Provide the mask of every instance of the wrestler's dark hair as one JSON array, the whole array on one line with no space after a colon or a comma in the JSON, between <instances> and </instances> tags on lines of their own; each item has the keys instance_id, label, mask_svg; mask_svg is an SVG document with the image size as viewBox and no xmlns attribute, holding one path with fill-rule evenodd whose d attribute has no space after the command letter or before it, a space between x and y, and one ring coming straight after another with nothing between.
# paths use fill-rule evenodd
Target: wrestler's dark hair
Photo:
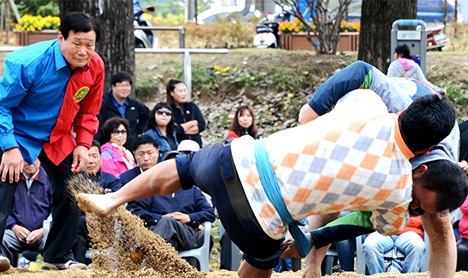
<instances>
[{"instance_id":1,"label":"wrestler's dark hair","mask_svg":"<svg viewBox=\"0 0 468 278\"><path fill-rule=\"evenodd\" d=\"M442 211L448 209L451 211L461 206L464 202L468 193L468 178L459 165L447 160L438 160L424 163L429 168L420 180L423 187L428 190L437 192L437 204L436 206L438 211Z\"/></svg>"},{"instance_id":2,"label":"wrestler's dark hair","mask_svg":"<svg viewBox=\"0 0 468 278\"><path fill-rule=\"evenodd\" d=\"M400 131L405 142L412 152L423 151L443 140L451 131L456 121L456 112L452 104L449 103L445 98L441 98L437 95L426 95L418 98L399 116Z\"/></svg>"},{"instance_id":3,"label":"wrestler's dark hair","mask_svg":"<svg viewBox=\"0 0 468 278\"><path fill-rule=\"evenodd\" d=\"M401 45L398 45L395 49L395 53L399 54L397 55L403 54L403 58L412 59L412 56L410 54L410 48L405 44Z\"/></svg>"},{"instance_id":4,"label":"wrestler's dark hair","mask_svg":"<svg viewBox=\"0 0 468 278\"><path fill-rule=\"evenodd\" d=\"M186 84L182 81L171 78L166 81L166 100L170 105L174 105L174 99L172 95L171 96L171 92L173 92L177 84L181 84L179 83Z\"/></svg>"},{"instance_id":5,"label":"wrestler's dark hair","mask_svg":"<svg viewBox=\"0 0 468 278\"><path fill-rule=\"evenodd\" d=\"M157 123L155 117L157 111L162 108L165 108L173 112L170 104L166 102L160 102L156 104L155 105L151 111L143 132L150 129L154 129L157 127ZM169 122L166 127L166 132L168 136L173 136L176 127L173 114L172 114Z\"/></svg>"},{"instance_id":6,"label":"wrestler's dark hair","mask_svg":"<svg viewBox=\"0 0 468 278\"><path fill-rule=\"evenodd\" d=\"M98 148L99 153L101 153L101 145L97 140L93 140L91 146L92 148L93 146Z\"/></svg>"},{"instance_id":7,"label":"wrestler's dark hair","mask_svg":"<svg viewBox=\"0 0 468 278\"><path fill-rule=\"evenodd\" d=\"M133 149L135 150L141 145L148 144L152 144L156 149L160 149L159 148L158 144L155 138L149 135L142 135L138 137L133 144Z\"/></svg>"},{"instance_id":8,"label":"wrestler's dark hair","mask_svg":"<svg viewBox=\"0 0 468 278\"><path fill-rule=\"evenodd\" d=\"M234 131L237 135L242 136L246 134L247 134L251 136L256 139L259 138L257 134L258 130L257 126L255 122L255 119L252 108L248 105L242 105L237 109L230 127L230 130ZM249 112L252 117L252 124L246 129L241 126L240 126L238 117L239 118L246 109Z\"/></svg>"},{"instance_id":9,"label":"wrestler's dark hair","mask_svg":"<svg viewBox=\"0 0 468 278\"><path fill-rule=\"evenodd\" d=\"M79 12L71 12L66 14L61 18L60 31L64 38L67 39L70 31L79 32L84 32L86 33L92 31L96 32L96 42L98 42L100 37L100 29L97 23L93 17L85 13Z\"/></svg>"},{"instance_id":10,"label":"wrestler's dark hair","mask_svg":"<svg viewBox=\"0 0 468 278\"><path fill-rule=\"evenodd\" d=\"M112 74L111 80L111 84L115 86L118 83L120 83L124 81L128 81L132 86L133 82L132 77L126 72L119 72L113 75Z\"/></svg>"},{"instance_id":11,"label":"wrestler's dark hair","mask_svg":"<svg viewBox=\"0 0 468 278\"><path fill-rule=\"evenodd\" d=\"M130 133L130 129L128 120L124 118L120 117L113 117L107 120L106 120L102 128L102 138L103 142L109 142L111 137L112 132L118 128L121 124L124 125L125 128L127 132L127 140Z\"/></svg>"}]
</instances>

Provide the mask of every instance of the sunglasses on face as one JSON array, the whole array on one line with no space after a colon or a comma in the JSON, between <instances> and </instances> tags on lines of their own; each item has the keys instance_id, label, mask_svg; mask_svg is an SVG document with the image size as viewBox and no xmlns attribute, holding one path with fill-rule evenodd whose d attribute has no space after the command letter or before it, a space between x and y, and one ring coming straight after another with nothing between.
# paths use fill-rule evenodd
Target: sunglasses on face
<instances>
[{"instance_id":1,"label":"sunglasses on face","mask_svg":"<svg viewBox=\"0 0 468 278\"><path fill-rule=\"evenodd\" d=\"M168 110L157 109L159 110L156 111L158 115L160 115L167 114L165 115L170 116L172 115L172 111Z\"/></svg>"},{"instance_id":2,"label":"sunglasses on face","mask_svg":"<svg viewBox=\"0 0 468 278\"><path fill-rule=\"evenodd\" d=\"M116 135L121 134L125 135L127 132L127 130L125 129L121 129L123 130L114 130L112 133Z\"/></svg>"}]
</instances>

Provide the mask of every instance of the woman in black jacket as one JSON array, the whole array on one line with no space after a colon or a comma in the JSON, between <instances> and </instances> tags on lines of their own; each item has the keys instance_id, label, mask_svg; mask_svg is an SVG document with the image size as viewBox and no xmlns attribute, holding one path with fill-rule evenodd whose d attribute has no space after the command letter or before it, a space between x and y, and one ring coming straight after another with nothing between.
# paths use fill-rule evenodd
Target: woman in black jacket
<instances>
[{"instance_id":1,"label":"woman in black jacket","mask_svg":"<svg viewBox=\"0 0 468 278\"><path fill-rule=\"evenodd\" d=\"M181 81L170 78L166 83L167 102L171 105L173 113L173 118L177 125L176 128L176 134L178 142L186 139L195 140L202 148L202 142L200 134L206 127L206 121L198 106L187 98L187 90L186 85Z\"/></svg>"}]
</instances>

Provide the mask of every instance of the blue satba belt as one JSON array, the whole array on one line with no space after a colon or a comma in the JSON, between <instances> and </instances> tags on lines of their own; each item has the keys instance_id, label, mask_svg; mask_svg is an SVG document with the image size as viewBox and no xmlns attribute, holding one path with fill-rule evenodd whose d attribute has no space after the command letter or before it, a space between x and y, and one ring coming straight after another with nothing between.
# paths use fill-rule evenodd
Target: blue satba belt
<instances>
[{"instance_id":1,"label":"blue satba belt","mask_svg":"<svg viewBox=\"0 0 468 278\"><path fill-rule=\"evenodd\" d=\"M265 145L265 139L255 140L255 155L257 171L262 185L269 200L273 205L280 217L284 225L288 227L290 233L296 242L299 251L303 257L306 257L312 247L312 242L300 228L299 226L304 226L304 222L294 220L290 214L285 204L272 166L269 160ZM271 259L279 256L283 252L280 252L265 260Z\"/></svg>"}]
</instances>

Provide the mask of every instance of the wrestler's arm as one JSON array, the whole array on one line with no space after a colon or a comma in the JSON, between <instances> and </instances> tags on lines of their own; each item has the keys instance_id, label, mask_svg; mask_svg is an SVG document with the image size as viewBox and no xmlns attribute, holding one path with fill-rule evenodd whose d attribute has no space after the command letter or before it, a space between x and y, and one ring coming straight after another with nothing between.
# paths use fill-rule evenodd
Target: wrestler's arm
<instances>
[{"instance_id":1,"label":"wrestler's arm","mask_svg":"<svg viewBox=\"0 0 468 278\"><path fill-rule=\"evenodd\" d=\"M307 102L301 109L299 114L299 118L298 120L300 124L305 124L315 119L319 116Z\"/></svg>"},{"instance_id":2,"label":"wrestler's arm","mask_svg":"<svg viewBox=\"0 0 468 278\"><path fill-rule=\"evenodd\" d=\"M373 224L370 219L373 211L356 211L329 223L323 227L312 231L307 235L310 237L315 248L318 249L334 242L356 237L365 234L370 233L374 231ZM300 254L293 239L289 238L282 246L283 249L286 249L280 257L281 258L299 258Z\"/></svg>"},{"instance_id":3,"label":"wrestler's arm","mask_svg":"<svg viewBox=\"0 0 468 278\"><path fill-rule=\"evenodd\" d=\"M370 89L380 96L382 100L388 108L389 112L399 112L406 108L412 101L411 97L404 92L392 81L376 68L362 61L358 61L339 71L317 88L312 98L301 109L299 116L299 123L304 124L329 111L338 101L341 98L351 91L358 89Z\"/></svg>"},{"instance_id":4,"label":"wrestler's arm","mask_svg":"<svg viewBox=\"0 0 468 278\"><path fill-rule=\"evenodd\" d=\"M423 227L429 238L428 254L429 262L429 271L431 277L445 277L449 278L455 276L457 257L457 253L456 242L451 222L450 214L448 211L430 214L426 212L422 217Z\"/></svg>"}]
</instances>

